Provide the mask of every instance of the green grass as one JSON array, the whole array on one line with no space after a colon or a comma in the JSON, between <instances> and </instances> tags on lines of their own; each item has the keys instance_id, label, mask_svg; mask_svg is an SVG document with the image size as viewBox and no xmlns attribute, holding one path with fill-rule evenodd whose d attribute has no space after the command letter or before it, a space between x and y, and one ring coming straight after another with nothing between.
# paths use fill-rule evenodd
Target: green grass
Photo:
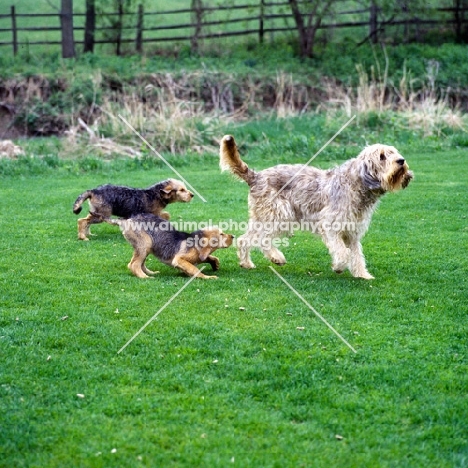
<instances>
[{"instance_id":1,"label":"green grass","mask_svg":"<svg viewBox=\"0 0 468 468\"><path fill-rule=\"evenodd\" d=\"M234 248L217 252L222 264L218 281L193 281L122 353L116 352L189 280L173 269L149 259L149 267L161 271L154 280L138 280L125 268L132 250L114 226L95 225L91 242L76 241L76 218L70 205L81 191L105 182L144 186L172 175L165 167L116 161L95 167L50 162L39 168L27 168L2 177L0 188L1 227L0 298L0 427L1 467L195 466L292 467L302 466L351 467L467 467L468 459L466 440L467 403L467 259L466 252L468 187L465 150L394 142L407 158L417 177L407 190L384 197L363 243L369 269L377 279L370 282L332 273L324 244L306 233L297 233L284 251L289 263L278 270L359 352L355 355L335 336L270 271L268 262L257 251L253 256L258 269L249 272L239 268ZM208 201L170 205L171 218L195 221L247 220L247 186L218 171L216 156L178 160L178 169ZM275 148L286 149L286 141L273 142L270 152L254 144L259 129L238 131L240 141L252 141L243 157L259 170L276 162ZM292 162L305 161L304 153L291 151L286 155ZM331 164L326 151L315 161L324 168Z\"/></svg>"}]
</instances>

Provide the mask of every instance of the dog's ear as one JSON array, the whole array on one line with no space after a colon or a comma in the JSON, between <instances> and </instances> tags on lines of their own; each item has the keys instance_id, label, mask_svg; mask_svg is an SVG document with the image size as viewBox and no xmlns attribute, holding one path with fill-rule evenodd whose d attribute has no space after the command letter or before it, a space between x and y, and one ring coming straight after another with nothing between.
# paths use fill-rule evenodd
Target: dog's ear
<instances>
[{"instance_id":1,"label":"dog's ear","mask_svg":"<svg viewBox=\"0 0 468 468\"><path fill-rule=\"evenodd\" d=\"M201 263L205 262L209 255L212 253L213 249L210 245L210 238L204 235L201 231L195 235L194 240L194 245L198 253L199 261Z\"/></svg>"},{"instance_id":2,"label":"dog's ear","mask_svg":"<svg viewBox=\"0 0 468 468\"><path fill-rule=\"evenodd\" d=\"M208 257L212 252L212 248L208 247L203 247L198 249L199 251L199 257L200 263L201 263L205 262Z\"/></svg>"},{"instance_id":3,"label":"dog's ear","mask_svg":"<svg viewBox=\"0 0 468 468\"><path fill-rule=\"evenodd\" d=\"M170 195L173 190L173 188L170 184L164 187L164 188L160 190L160 193L162 197L168 199Z\"/></svg>"},{"instance_id":4,"label":"dog's ear","mask_svg":"<svg viewBox=\"0 0 468 468\"><path fill-rule=\"evenodd\" d=\"M375 190L380 189L382 188L381 183L381 182L370 170L367 164L365 163L363 164L362 177L363 183L365 187L371 190Z\"/></svg>"}]
</instances>

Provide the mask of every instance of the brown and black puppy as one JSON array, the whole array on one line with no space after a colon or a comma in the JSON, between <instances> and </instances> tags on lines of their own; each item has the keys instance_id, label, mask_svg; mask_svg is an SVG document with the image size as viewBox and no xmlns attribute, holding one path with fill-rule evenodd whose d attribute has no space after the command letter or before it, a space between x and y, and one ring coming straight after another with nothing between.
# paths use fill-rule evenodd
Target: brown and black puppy
<instances>
[{"instance_id":1,"label":"brown and black puppy","mask_svg":"<svg viewBox=\"0 0 468 468\"><path fill-rule=\"evenodd\" d=\"M166 219L170 218L169 213L162 211L168 204L176 202L190 202L193 197L192 193L188 191L182 182L174 179L167 179L145 189L141 189L108 184L83 192L76 200L73 206L73 212L78 215L81 211L83 202L89 199L89 213L87 217L78 219L78 240L90 240L86 237L90 234L90 225L101 223L113 215L123 218L129 218L137 214L150 213Z\"/></svg>"},{"instance_id":2,"label":"brown and black puppy","mask_svg":"<svg viewBox=\"0 0 468 468\"><path fill-rule=\"evenodd\" d=\"M119 225L126 240L133 246L134 252L128 267L134 275L140 278L145 278L154 273L145 266L146 257L151 253L162 262L179 269L190 276L197 276L204 279L214 279L218 277L204 275L195 265L202 263L209 263L214 271L219 270L219 261L217 257L211 255L216 249L230 247L235 236L223 233L218 227L200 230L190 233L177 231L172 224L168 221L152 214L141 214L125 220L121 219L105 219L110 224Z\"/></svg>"}]
</instances>

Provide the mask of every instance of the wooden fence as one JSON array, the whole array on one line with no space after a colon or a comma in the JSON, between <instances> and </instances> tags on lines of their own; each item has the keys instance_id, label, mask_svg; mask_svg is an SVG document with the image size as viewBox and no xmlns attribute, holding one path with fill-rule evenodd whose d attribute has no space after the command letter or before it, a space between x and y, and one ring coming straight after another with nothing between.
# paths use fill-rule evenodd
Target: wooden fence
<instances>
[{"instance_id":1,"label":"wooden fence","mask_svg":"<svg viewBox=\"0 0 468 468\"><path fill-rule=\"evenodd\" d=\"M261 43L267 40L272 41L281 35L298 33L288 1L280 0L250 0L251 3L212 7L188 8L175 10L145 11L142 3L134 12L98 12L96 25L87 40L96 45L113 44L116 53L129 52L141 53L146 45L161 43L186 43L192 48L197 48L200 42L235 37L251 37ZM350 35L357 44L370 40L374 42L391 37L396 42L423 41L431 31L436 38L442 34L462 42L467 42L468 37L465 16L468 10L462 1L449 1L445 7L429 8L419 11L408 11L403 8L387 11L377 8L375 1L369 0L369 7L355 9L356 2L340 0L335 3L334 11L325 15L319 27L329 38L339 32ZM12 5L9 10L0 8L0 52L9 46L15 55L22 49L40 45L56 46L61 44L61 13L35 13L22 11ZM86 13L73 13L73 35L77 46L84 43L86 36Z\"/></svg>"}]
</instances>

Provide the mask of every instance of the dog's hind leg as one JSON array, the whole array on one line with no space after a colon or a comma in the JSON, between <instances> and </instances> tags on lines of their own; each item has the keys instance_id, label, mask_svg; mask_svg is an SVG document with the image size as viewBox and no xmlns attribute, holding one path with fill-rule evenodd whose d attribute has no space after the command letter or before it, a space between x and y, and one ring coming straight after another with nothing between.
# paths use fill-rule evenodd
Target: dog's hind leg
<instances>
[{"instance_id":1,"label":"dog's hind leg","mask_svg":"<svg viewBox=\"0 0 468 468\"><path fill-rule=\"evenodd\" d=\"M281 266L287 263L284 254L278 249L273 245L273 238L269 235L264 235L260 242L260 248L265 257L274 263Z\"/></svg>"},{"instance_id":2,"label":"dog's hind leg","mask_svg":"<svg viewBox=\"0 0 468 468\"><path fill-rule=\"evenodd\" d=\"M145 273L148 271L144 263L147 257L148 253L139 249L135 249L132 257L130 261L127 266L136 277L141 278L146 278L150 277Z\"/></svg>"},{"instance_id":3,"label":"dog's hind leg","mask_svg":"<svg viewBox=\"0 0 468 468\"><path fill-rule=\"evenodd\" d=\"M255 232L249 229L244 235L240 236L237 243L238 249L237 254L240 261L240 266L247 269L251 269L255 268L255 264L252 261L250 257L250 250L254 244L256 238L258 237Z\"/></svg>"},{"instance_id":4,"label":"dog's hind leg","mask_svg":"<svg viewBox=\"0 0 468 468\"><path fill-rule=\"evenodd\" d=\"M142 271L147 275L154 275L159 274L159 271L153 271L147 268L144 262L141 266Z\"/></svg>"}]
</instances>

